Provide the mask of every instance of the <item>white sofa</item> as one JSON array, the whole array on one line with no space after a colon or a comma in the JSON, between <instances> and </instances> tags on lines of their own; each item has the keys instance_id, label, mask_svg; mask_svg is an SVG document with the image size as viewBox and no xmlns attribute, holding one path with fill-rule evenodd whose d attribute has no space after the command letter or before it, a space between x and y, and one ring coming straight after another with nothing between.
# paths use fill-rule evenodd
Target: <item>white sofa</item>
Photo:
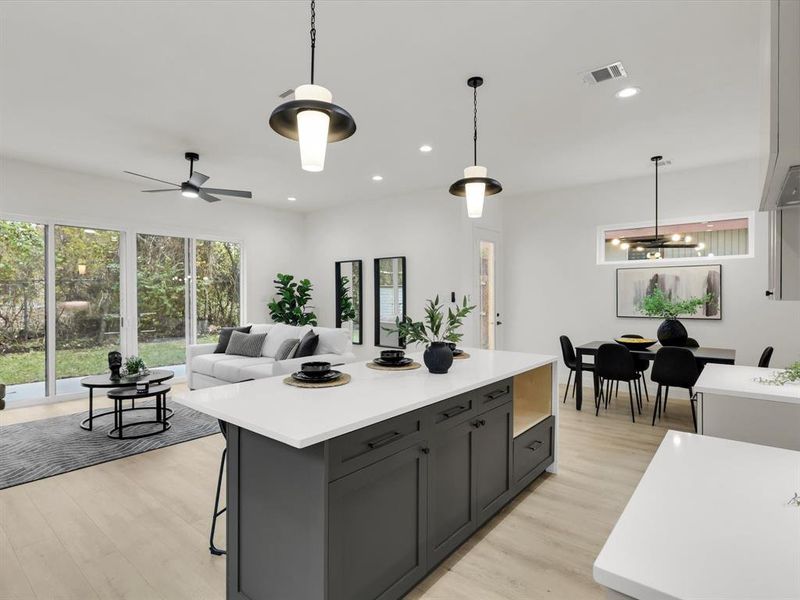
<instances>
[{"instance_id":1,"label":"white sofa","mask_svg":"<svg viewBox=\"0 0 800 600\"><path fill-rule=\"evenodd\" d=\"M348 330L310 326L293 326L282 324L252 324L250 333L268 333L262 348L261 356L253 358L214 352L217 343L189 345L187 349L186 370L189 389L198 389L287 374L299 370L301 363L311 361L327 361L333 364L353 362L357 359L352 351L351 334ZM274 356L283 341L287 339L301 339L311 329L319 336L319 342L313 357L295 358L275 362Z\"/></svg>"}]
</instances>

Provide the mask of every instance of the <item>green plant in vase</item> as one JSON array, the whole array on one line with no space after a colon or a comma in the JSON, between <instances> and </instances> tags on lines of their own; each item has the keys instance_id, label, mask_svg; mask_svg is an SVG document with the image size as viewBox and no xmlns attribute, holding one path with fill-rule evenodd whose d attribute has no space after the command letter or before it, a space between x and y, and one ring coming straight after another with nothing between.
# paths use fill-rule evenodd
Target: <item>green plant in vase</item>
<instances>
[{"instance_id":1,"label":"green plant in vase","mask_svg":"<svg viewBox=\"0 0 800 600\"><path fill-rule=\"evenodd\" d=\"M307 325L317 325L317 317L309 304L311 300L311 293L313 286L308 279L302 279L295 283L293 275L278 273L274 281L277 292L277 297L267 304L270 316L274 322L298 326Z\"/></svg>"},{"instance_id":2,"label":"green plant in vase","mask_svg":"<svg viewBox=\"0 0 800 600\"><path fill-rule=\"evenodd\" d=\"M145 375L148 371L144 359L136 355L125 358L125 375L130 376Z\"/></svg>"},{"instance_id":3,"label":"green plant in vase","mask_svg":"<svg viewBox=\"0 0 800 600\"><path fill-rule=\"evenodd\" d=\"M463 321L476 307L468 305L467 297L464 296L461 306L457 305L455 310L448 308L445 316L438 294L434 300L428 299L425 309L425 316L422 321L415 321L406 315L402 320L397 317L395 329L385 329L390 333L397 333L401 339L407 343L418 343L427 345L423 357L426 365L431 373L446 373L454 361L450 344L457 344L463 338L463 334L459 331L463 325Z\"/></svg>"},{"instance_id":4,"label":"green plant in vase","mask_svg":"<svg viewBox=\"0 0 800 600\"><path fill-rule=\"evenodd\" d=\"M657 336L662 346L685 346L688 339L688 333L682 323L678 320L679 316L693 314L702 306L712 301L713 297L710 293L700 297L694 297L683 299L672 299L656 284L651 292L642 299L638 310L646 316L663 318L664 320L658 329Z\"/></svg>"}]
</instances>

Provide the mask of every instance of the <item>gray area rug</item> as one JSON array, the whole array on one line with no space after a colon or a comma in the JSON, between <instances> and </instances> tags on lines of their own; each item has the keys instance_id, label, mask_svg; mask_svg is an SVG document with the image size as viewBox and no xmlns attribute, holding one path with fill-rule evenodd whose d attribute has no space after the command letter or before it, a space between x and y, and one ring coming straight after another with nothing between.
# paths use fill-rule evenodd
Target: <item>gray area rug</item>
<instances>
[{"instance_id":1,"label":"gray area rug","mask_svg":"<svg viewBox=\"0 0 800 600\"><path fill-rule=\"evenodd\" d=\"M0 489L6 488L121 458L219 433L218 420L168 400L166 405L174 410L174 415L170 418L171 428L165 432L150 437L127 440L116 440L108 437L107 433L113 426L113 414L95 419L92 432L78 427L86 412L0 427ZM124 424L154 419L154 410L129 412L124 413ZM143 425L126 430L126 434L145 433L157 425ZM152 401L137 402L137 407L152 405Z\"/></svg>"}]
</instances>

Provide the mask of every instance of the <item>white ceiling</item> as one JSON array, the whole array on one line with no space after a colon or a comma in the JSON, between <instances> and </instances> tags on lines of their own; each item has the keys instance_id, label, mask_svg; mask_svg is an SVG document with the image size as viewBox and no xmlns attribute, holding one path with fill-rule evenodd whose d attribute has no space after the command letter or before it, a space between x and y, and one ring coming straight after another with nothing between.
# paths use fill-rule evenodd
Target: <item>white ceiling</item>
<instances>
[{"instance_id":1,"label":"white ceiling","mask_svg":"<svg viewBox=\"0 0 800 600\"><path fill-rule=\"evenodd\" d=\"M479 160L505 187L505 195L650 174L649 156L658 152L671 159L675 170L756 156L759 147L760 107L760 30L766 2L688 1L590 2L318 1L317 78L355 118L359 129L352 138L330 146L324 173L302 172L297 145L276 135L266 123L280 93L309 79L308 10L307 2L4 2L0 7L0 154L133 181L123 169L181 182L187 171L184 150L200 152L199 170L211 176L210 186L253 189L255 202L299 211L429 189L447 190L471 160L472 98L465 78L480 73L487 81L479 92ZM611 82L591 87L582 83L579 72L621 59L631 75L626 83ZM623 85L641 86L642 95L623 101L613 97ZM417 147L429 142L435 151L423 156ZM385 176L381 184L370 181L375 172Z\"/></svg>"}]
</instances>

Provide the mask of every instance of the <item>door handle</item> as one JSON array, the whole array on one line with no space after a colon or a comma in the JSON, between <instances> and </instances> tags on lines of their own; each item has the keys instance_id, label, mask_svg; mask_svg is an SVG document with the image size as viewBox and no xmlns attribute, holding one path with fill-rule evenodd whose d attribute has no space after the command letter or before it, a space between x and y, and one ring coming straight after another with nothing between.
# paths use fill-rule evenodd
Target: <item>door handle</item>
<instances>
[{"instance_id":1,"label":"door handle","mask_svg":"<svg viewBox=\"0 0 800 600\"><path fill-rule=\"evenodd\" d=\"M395 431L379 437L367 442L370 449L376 449L386 445L404 436L404 434L400 432Z\"/></svg>"},{"instance_id":2,"label":"door handle","mask_svg":"<svg viewBox=\"0 0 800 600\"><path fill-rule=\"evenodd\" d=\"M486 393L486 398L490 400L493 400L498 398L506 394L507 393L507 389L505 387L504 389L496 390L487 394Z\"/></svg>"},{"instance_id":3,"label":"door handle","mask_svg":"<svg viewBox=\"0 0 800 600\"><path fill-rule=\"evenodd\" d=\"M496 321L496 325L501 325L503 324L502 321Z\"/></svg>"},{"instance_id":4,"label":"door handle","mask_svg":"<svg viewBox=\"0 0 800 600\"><path fill-rule=\"evenodd\" d=\"M544 442L537 440L536 440L529 446L527 448L532 451L536 451L542 444Z\"/></svg>"}]
</instances>

